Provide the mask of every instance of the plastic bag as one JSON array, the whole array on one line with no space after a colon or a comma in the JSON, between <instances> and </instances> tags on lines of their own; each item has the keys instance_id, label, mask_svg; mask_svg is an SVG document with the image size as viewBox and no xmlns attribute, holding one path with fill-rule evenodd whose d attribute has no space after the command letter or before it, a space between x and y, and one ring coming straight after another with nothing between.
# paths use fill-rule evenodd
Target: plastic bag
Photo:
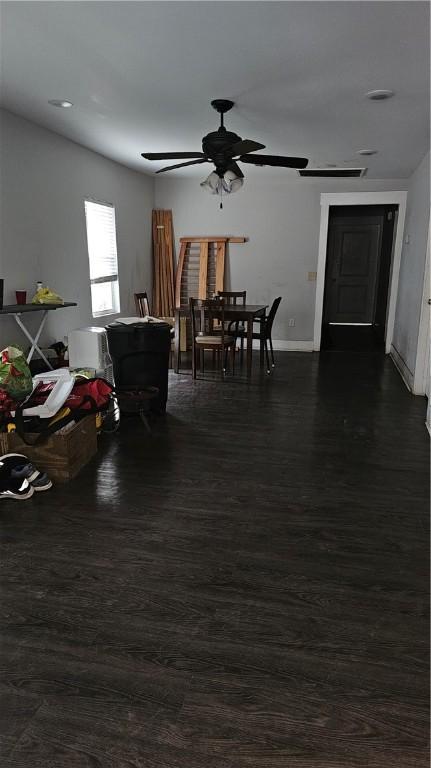
<instances>
[{"instance_id":1,"label":"plastic bag","mask_svg":"<svg viewBox=\"0 0 431 768\"><path fill-rule=\"evenodd\" d=\"M73 411L87 411L94 412L106 410L111 402L111 398L114 388L112 384L99 376L91 379L81 378L76 381L71 393L65 402L65 406L69 407Z\"/></svg>"},{"instance_id":2,"label":"plastic bag","mask_svg":"<svg viewBox=\"0 0 431 768\"><path fill-rule=\"evenodd\" d=\"M6 392L9 396L15 400L22 400L28 396L33 390L33 384L31 372L22 350L17 347L9 346L1 351L0 374L0 388Z\"/></svg>"},{"instance_id":3,"label":"plastic bag","mask_svg":"<svg viewBox=\"0 0 431 768\"><path fill-rule=\"evenodd\" d=\"M64 304L64 300L57 294L48 287L43 287L38 289L36 293L33 297L31 303L40 304Z\"/></svg>"},{"instance_id":4,"label":"plastic bag","mask_svg":"<svg viewBox=\"0 0 431 768\"><path fill-rule=\"evenodd\" d=\"M114 388L112 384L104 379L99 377L88 379L84 377L80 377L75 382L72 390L65 400L63 405L75 412L94 412L106 410L109 406ZM24 414L28 408L32 408L45 403L54 386L54 381L49 381L45 382L41 381L35 388L31 397L24 405ZM39 380L35 376L35 383Z\"/></svg>"}]
</instances>

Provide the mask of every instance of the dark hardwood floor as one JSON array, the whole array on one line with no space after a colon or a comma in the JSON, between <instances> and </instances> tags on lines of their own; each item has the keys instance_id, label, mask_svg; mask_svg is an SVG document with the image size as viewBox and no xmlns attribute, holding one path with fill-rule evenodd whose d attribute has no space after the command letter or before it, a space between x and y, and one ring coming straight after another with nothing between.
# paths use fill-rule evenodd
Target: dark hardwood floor
<instances>
[{"instance_id":1,"label":"dark hardwood floor","mask_svg":"<svg viewBox=\"0 0 431 768\"><path fill-rule=\"evenodd\" d=\"M384 342L381 336L381 328L374 326L330 325L322 325L322 349L326 351L344 351L364 353L371 353L384 354Z\"/></svg>"},{"instance_id":2,"label":"dark hardwood floor","mask_svg":"<svg viewBox=\"0 0 431 768\"><path fill-rule=\"evenodd\" d=\"M1 723L3 768L425 768L428 764L428 624L427 620L429 465L424 399L409 395L388 357L327 351L321 355L279 352L275 375L246 381L192 381L190 375L171 376L167 416L148 438L143 426L127 421L117 435L103 436L99 457L74 481L25 502L1 501L1 630L2 640Z\"/></svg>"}]
</instances>

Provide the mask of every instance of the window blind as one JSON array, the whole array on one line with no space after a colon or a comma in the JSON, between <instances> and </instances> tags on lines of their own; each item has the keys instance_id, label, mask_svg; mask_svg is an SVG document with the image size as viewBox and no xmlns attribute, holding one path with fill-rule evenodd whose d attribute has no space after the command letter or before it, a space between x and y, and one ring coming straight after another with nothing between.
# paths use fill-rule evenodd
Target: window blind
<instances>
[{"instance_id":1,"label":"window blind","mask_svg":"<svg viewBox=\"0 0 431 768\"><path fill-rule=\"evenodd\" d=\"M91 292L92 310L94 317L119 312L119 297L115 210L112 205L85 200L85 209Z\"/></svg>"},{"instance_id":2,"label":"window blind","mask_svg":"<svg viewBox=\"0 0 431 768\"><path fill-rule=\"evenodd\" d=\"M118 273L115 216L115 210L113 206L89 201L85 201L85 207L90 274L90 282L101 282L108 279L116 279Z\"/></svg>"}]
</instances>

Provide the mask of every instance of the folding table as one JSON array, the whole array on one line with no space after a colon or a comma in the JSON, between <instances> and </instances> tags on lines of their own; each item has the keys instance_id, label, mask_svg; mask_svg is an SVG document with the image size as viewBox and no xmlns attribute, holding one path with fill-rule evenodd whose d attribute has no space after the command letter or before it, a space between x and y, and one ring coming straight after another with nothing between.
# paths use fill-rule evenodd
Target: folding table
<instances>
[{"instance_id":1,"label":"folding table","mask_svg":"<svg viewBox=\"0 0 431 768\"><path fill-rule=\"evenodd\" d=\"M31 344L30 350L27 356L27 362L30 362L36 350L51 370L52 366L39 347L38 342L44 326L49 311L65 308L73 306L77 306L77 302L65 302L62 304L40 304L4 305L0 310L0 315L8 315L12 316ZM37 331L34 338L21 320L21 315L33 312L43 312L42 317Z\"/></svg>"}]
</instances>

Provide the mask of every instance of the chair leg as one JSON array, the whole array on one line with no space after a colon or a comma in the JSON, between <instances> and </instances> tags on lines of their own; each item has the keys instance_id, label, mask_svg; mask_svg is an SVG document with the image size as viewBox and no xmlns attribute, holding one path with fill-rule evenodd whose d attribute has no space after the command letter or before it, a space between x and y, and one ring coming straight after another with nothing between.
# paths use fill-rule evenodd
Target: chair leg
<instances>
[{"instance_id":1,"label":"chair leg","mask_svg":"<svg viewBox=\"0 0 431 768\"><path fill-rule=\"evenodd\" d=\"M273 338L269 337L269 341L271 353L272 362L272 366L274 369L275 365L274 353L273 348L272 339Z\"/></svg>"},{"instance_id":2,"label":"chair leg","mask_svg":"<svg viewBox=\"0 0 431 768\"><path fill-rule=\"evenodd\" d=\"M200 366L201 374L205 373L204 372L204 349L205 348L201 347L200 352Z\"/></svg>"},{"instance_id":3,"label":"chair leg","mask_svg":"<svg viewBox=\"0 0 431 768\"><path fill-rule=\"evenodd\" d=\"M227 370L228 355L229 349L227 346L226 346L222 353L223 369L223 379L225 375Z\"/></svg>"},{"instance_id":4,"label":"chair leg","mask_svg":"<svg viewBox=\"0 0 431 768\"><path fill-rule=\"evenodd\" d=\"M194 343L192 346L192 378L195 379L197 378L196 371L197 360L196 357L197 353L196 346Z\"/></svg>"},{"instance_id":5,"label":"chair leg","mask_svg":"<svg viewBox=\"0 0 431 768\"><path fill-rule=\"evenodd\" d=\"M266 341L265 338L262 333L262 329L260 329L259 338L259 357L260 367L263 368L264 364L264 357Z\"/></svg>"},{"instance_id":6,"label":"chair leg","mask_svg":"<svg viewBox=\"0 0 431 768\"><path fill-rule=\"evenodd\" d=\"M232 345L231 349L232 353L232 375L235 375L235 362L236 348L236 344L235 341Z\"/></svg>"},{"instance_id":7,"label":"chair leg","mask_svg":"<svg viewBox=\"0 0 431 768\"><path fill-rule=\"evenodd\" d=\"M267 340L265 337L264 343L266 360L267 368L267 374L270 374L271 372L270 361L269 357Z\"/></svg>"}]
</instances>

